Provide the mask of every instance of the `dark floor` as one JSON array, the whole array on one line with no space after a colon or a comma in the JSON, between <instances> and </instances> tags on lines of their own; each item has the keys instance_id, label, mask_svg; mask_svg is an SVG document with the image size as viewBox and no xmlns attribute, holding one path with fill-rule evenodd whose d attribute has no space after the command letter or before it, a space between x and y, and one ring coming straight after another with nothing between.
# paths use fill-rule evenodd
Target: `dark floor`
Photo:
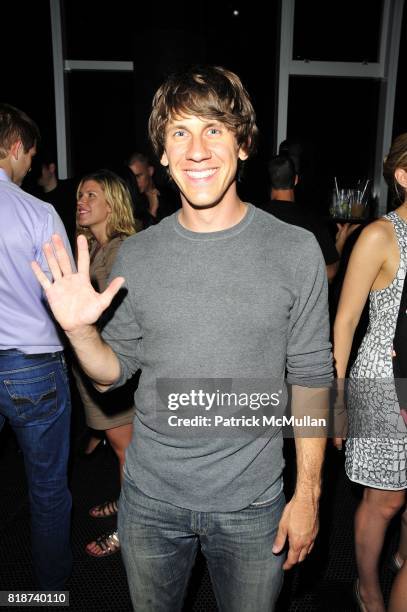
<instances>
[{"instance_id":1,"label":"dark floor","mask_svg":"<svg viewBox=\"0 0 407 612\"><path fill-rule=\"evenodd\" d=\"M356 609L351 596L352 582L355 577L355 567L352 537L352 520L361 490L350 485L344 474L342 453L330 448L327 453L324 493L321 506L321 528L317 543L309 559L299 568L287 573L283 590L279 602L279 612L327 612L349 612ZM88 461L79 454L78 441L82 430L81 426L74 437L71 484L73 499L72 539L74 556L74 569L69 585L71 611L131 611L131 605L120 553L104 559L93 559L84 552L84 544L114 525L113 519L92 519L88 514L89 507L106 499L114 499L118 492L118 472L115 458L108 446ZM0 590L21 590L32 589L34 585L30 561L29 510L25 482L23 460L11 431L6 427L0 437ZM195 568L185 608L189 612L216 612L216 607L204 561L200 557ZM396 545L398 521L394 521L386 541L382 567L382 585L387 599L393 577L387 568L387 562ZM288 442L287 451L288 463L286 481L290 481L292 471L291 446Z\"/></svg>"}]
</instances>

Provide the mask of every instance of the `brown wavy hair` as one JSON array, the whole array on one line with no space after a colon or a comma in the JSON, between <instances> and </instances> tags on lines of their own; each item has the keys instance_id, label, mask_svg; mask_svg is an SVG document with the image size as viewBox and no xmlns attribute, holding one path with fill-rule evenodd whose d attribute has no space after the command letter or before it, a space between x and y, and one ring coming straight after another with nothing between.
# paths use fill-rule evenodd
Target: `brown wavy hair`
<instances>
[{"instance_id":1,"label":"brown wavy hair","mask_svg":"<svg viewBox=\"0 0 407 612\"><path fill-rule=\"evenodd\" d=\"M165 149L165 129L168 121L177 116L185 114L198 116L219 121L224 124L235 133L238 145L250 156L255 152L258 133L255 113L249 96L238 76L225 68L214 66L193 66L185 71L172 74L167 79L160 87L153 98L152 109L148 124L149 136L155 153L160 160Z\"/></svg>"},{"instance_id":2,"label":"brown wavy hair","mask_svg":"<svg viewBox=\"0 0 407 612\"><path fill-rule=\"evenodd\" d=\"M107 203L111 209L111 212L107 222L106 231L109 240L115 236L120 234L130 236L136 232L132 201L129 190L123 180L117 175L109 170L102 169L93 173L88 174L83 177L80 182L77 189L77 199L84 183L89 180L97 182L103 190ZM84 234L89 242L94 238L89 228L81 227L77 220L77 234Z\"/></svg>"},{"instance_id":3,"label":"brown wavy hair","mask_svg":"<svg viewBox=\"0 0 407 612\"><path fill-rule=\"evenodd\" d=\"M395 177L395 172L399 167L407 172L407 132L398 136L393 142L387 156L385 157L383 165L383 175L387 184L401 202L404 202L406 198L406 191L397 181Z\"/></svg>"}]
</instances>

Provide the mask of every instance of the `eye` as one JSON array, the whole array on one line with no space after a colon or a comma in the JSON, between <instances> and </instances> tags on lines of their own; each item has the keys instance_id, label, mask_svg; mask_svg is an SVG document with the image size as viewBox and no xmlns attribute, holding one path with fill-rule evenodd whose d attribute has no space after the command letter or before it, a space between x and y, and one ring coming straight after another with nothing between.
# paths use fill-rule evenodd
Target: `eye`
<instances>
[{"instance_id":1,"label":"eye","mask_svg":"<svg viewBox=\"0 0 407 612\"><path fill-rule=\"evenodd\" d=\"M179 129L174 132L174 136L177 137L182 137L186 134L185 130Z\"/></svg>"},{"instance_id":2,"label":"eye","mask_svg":"<svg viewBox=\"0 0 407 612\"><path fill-rule=\"evenodd\" d=\"M208 132L209 135L217 135L221 133L221 130L218 128L213 127L209 129Z\"/></svg>"}]
</instances>

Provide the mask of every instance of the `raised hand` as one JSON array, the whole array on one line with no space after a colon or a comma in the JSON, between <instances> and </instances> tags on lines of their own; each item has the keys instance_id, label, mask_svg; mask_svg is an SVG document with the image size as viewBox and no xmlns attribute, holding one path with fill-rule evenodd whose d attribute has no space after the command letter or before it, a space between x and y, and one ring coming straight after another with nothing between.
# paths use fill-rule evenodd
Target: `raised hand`
<instances>
[{"instance_id":1,"label":"raised hand","mask_svg":"<svg viewBox=\"0 0 407 612\"><path fill-rule=\"evenodd\" d=\"M41 269L37 262L31 263L34 274L44 290L55 318L66 333L74 333L84 327L95 323L103 312L110 304L113 298L118 292L124 281L124 277L118 277L113 280L102 294L95 291L90 281L89 270L89 252L86 238L82 235L78 236L77 242L78 250L78 272L73 271L70 259L60 236L55 233L52 237L52 245L48 243L44 245L44 252L53 278L51 282Z\"/></svg>"}]
</instances>

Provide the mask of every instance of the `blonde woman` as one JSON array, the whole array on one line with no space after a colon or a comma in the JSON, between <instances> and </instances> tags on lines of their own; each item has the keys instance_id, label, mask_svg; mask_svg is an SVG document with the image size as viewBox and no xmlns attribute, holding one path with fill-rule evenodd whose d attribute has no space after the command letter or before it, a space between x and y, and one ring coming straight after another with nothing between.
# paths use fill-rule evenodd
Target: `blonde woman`
<instances>
[{"instance_id":1,"label":"blonde woman","mask_svg":"<svg viewBox=\"0 0 407 612\"><path fill-rule=\"evenodd\" d=\"M88 240L90 249L90 274L92 282L97 290L101 292L106 288L107 280L121 244L129 236L135 233L135 226L130 195L124 182L110 170L101 170L83 177L77 189L77 233L85 235ZM75 370L75 376L85 411L87 425L95 430L104 431L107 438L118 459L121 479L124 465L125 451L131 440L134 411L133 394L135 389L131 384L105 395L98 393L82 372ZM105 557L118 551L120 546L116 529L99 537L87 545L85 550L90 555L96 557ZM117 514L117 500L105 502L92 508L89 514L94 518L104 518ZM103 328L103 316L98 325Z\"/></svg>"},{"instance_id":2,"label":"blonde woman","mask_svg":"<svg viewBox=\"0 0 407 612\"><path fill-rule=\"evenodd\" d=\"M355 584L355 594L359 608L365 612L386 612L379 581L378 564L388 523L404 505L407 483L407 437L393 379L393 344L407 266L407 133L399 136L393 143L383 167L384 176L390 188L394 190L401 205L395 210L367 226L361 234L353 249L347 270L334 327L334 352L338 379L345 379L354 334L366 301L370 301L369 326L349 375L348 406L351 426L346 447L346 471L349 479L365 487L362 500L355 514L355 543L358 578ZM399 567L404 564L400 548L396 560Z\"/></svg>"}]
</instances>

